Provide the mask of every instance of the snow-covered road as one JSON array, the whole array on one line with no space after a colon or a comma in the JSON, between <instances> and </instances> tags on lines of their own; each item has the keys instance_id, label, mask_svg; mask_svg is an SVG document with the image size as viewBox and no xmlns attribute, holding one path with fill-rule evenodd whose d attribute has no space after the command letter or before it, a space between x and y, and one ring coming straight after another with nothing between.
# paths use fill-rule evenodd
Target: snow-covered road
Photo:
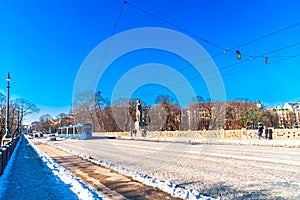
<instances>
[{"instance_id":1,"label":"snow-covered road","mask_svg":"<svg viewBox=\"0 0 300 200\"><path fill-rule=\"evenodd\" d=\"M223 199L299 199L300 195L300 148L291 148L264 146L238 145L194 145L179 143L149 142L145 141L123 140L91 139L93 140L67 140L54 142L59 146L76 151L130 170L135 171L163 180L171 181L183 187L190 189L196 189L202 193L210 196L217 197L222 196Z\"/></svg>"}]
</instances>

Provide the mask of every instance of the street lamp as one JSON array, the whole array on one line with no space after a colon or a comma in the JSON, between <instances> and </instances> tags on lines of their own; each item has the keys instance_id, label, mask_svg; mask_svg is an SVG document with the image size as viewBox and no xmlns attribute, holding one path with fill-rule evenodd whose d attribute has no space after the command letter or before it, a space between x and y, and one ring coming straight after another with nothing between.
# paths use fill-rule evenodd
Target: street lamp
<instances>
[{"instance_id":1,"label":"street lamp","mask_svg":"<svg viewBox=\"0 0 300 200\"><path fill-rule=\"evenodd\" d=\"M4 138L9 138L13 137L11 135L11 133L9 129L9 103L10 99L9 101L10 95L9 91L10 89L10 80L11 80L9 72L8 71L8 75L6 79L7 81L7 99L6 114L6 132Z\"/></svg>"}]
</instances>

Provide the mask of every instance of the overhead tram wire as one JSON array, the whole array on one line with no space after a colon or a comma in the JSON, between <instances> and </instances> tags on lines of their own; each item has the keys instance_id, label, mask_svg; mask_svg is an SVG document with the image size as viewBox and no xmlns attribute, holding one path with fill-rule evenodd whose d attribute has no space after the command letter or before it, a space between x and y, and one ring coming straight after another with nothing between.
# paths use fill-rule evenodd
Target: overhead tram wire
<instances>
[{"instance_id":1,"label":"overhead tram wire","mask_svg":"<svg viewBox=\"0 0 300 200\"><path fill-rule=\"evenodd\" d=\"M259 65L252 67L247 68L236 71L226 74L222 75L225 76L227 76L238 73L245 71L251 70L253 69L260 68L266 66L267 66L266 64L262 64L260 65ZM300 56L300 54L298 55L292 56L288 56L279 60L270 62L268 65L277 63L278 63L288 60L293 59L299 56Z\"/></svg>"},{"instance_id":2,"label":"overhead tram wire","mask_svg":"<svg viewBox=\"0 0 300 200\"><path fill-rule=\"evenodd\" d=\"M225 52L233 52L231 51L247 45L255 42L260 40L271 36L281 32L297 26L300 25L300 22L294 24L283 28L270 33L259 37L255 39L249 41L235 47L228 49L224 49ZM210 58L207 58L203 60L193 64L190 64L184 67L179 69L178 71L182 71L191 67L194 65L196 65L204 62L208 60ZM250 60L245 60L247 61L243 61L236 63L232 64L228 66L223 67L223 68L227 68L231 66L232 66L249 61ZM243 53L242 55L254 58L259 57L263 58L266 56L257 56L247 55ZM219 53L213 56L210 57L213 58L214 58L224 54L223 52L221 53ZM166 77L169 75L166 75L161 78ZM289 45L288 47L284 47L286 48L290 48ZM273 52L269 52L270 55ZM296 45L298 45L297 43ZM235 53L234 51L233 53ZM282 57L284 57L283 55Z\"/></svg>"},{"instance_id":3,"label":"overhead tram wire","mask_svg":"<svg viewBox=\"0 0 300 200\"><path fill-rule=\"evenodd\" d=\"M262 39L266 38L281 32L297 26L300 25L300 22L297 23L283 28L268 34L259 37L253 40L243 43L242 44L232 48L228 49L222 47L214 43L210 42L204 38L201 37L183 28L156 15L137 6L127 1L124 1L116 22L112 32L111 36L114 34L124 8L124 5L127 4L134 8L139 10L157 19L174 27L184 32L201 40L206 43L210 44L210 45L222 50L222 52L210 57L213 58L222 55L226 52L231 52L232 54L232 50L242 47L255 42ZM208 60L209 59L205 59L196 63L187 65L187 66L180 69L177 71L182 71L191 67L196 64L199 64ZM246 61L242 61L235 63L231 64L221 68L220 70L249 61L250 60L244 60ZM161 79L170 75L166 75L158 79ZM194 78L188 80L196 79L196 77L192 77ZM108 49L109 44L106 48ZM254 55L253 58L255 58ZM264 56L259 56L262 57Z\"/></svg>"},{"instance_id":4,"label":"overhead tram wire","mask_svg":"<svg viewBox=\"0 0 300 200\"><path fill-rule=\"evenodd\" d=\"M268 55L274 53L290 48L300 45L300 42L296 42L298 43L293 44L277 49L267 52L257 56L253 56L253 59L258 58L264 57L264 55ZM248 60L244 60L231 64L227 65L223 67L219 68L219 70L223 70L233 66L236 65L237 65L250 61L250 59L246 59ZM297 57L298 56L269 56L269 58L276 57L284 57L288 59L282 59L283 61L289 59ZM214 70L207 72L204 74L201 75L204 76L212 73L216 71ZM200 77L199 75L198 75L188 79L186 80L192 80L196 79ZM162 90L159 88L152 91L157 91ZM172 85L179 85L182 83L176 83ZM149 95L149 93L144 93L146 94L141 94L144 95ZM266 66L265 62L262 66ZM272 62L268 64L271 64L275 62Z\"/></svg>"},{"instance_id":5,"label":"overhead tram wire","mask_svg":"<svg viewBox=\"0 0 300 200\"><path fill-rule=\"evenodd\" d=\"M124 3L129 5L136 9L137 9L159 20L176 28L180 30L205 42L206 43L210 44L210 45L227 52L227 51L231 51L246 45L253 43L257 41L271 36L281 32L300 25L300 22L298 22L294 24L288 26L275 31L264 35L249 41L236 46L228 49L209 41L206 39L192 32L177 25L154 14L127 1L124 1ZM220 54L216 54L215 56L221 55L224 53L218 53Z\"/></svg>"},{"instance_id":6,"label":"overhead tram wire","mask_svg":"<svg viewBox=\"0 0 300 200\"><path fill-rule=\"evenodd\" d=\"M265 58L267 54L268 55L273 54L273 53L284 50L290 48L300 45L300 42L299 42L292 44L278 49L270 51L264 54L258 55L249 55L243 54L243 55L253 59L254 58ZM281 56L268 56L269 58L278 57L293 57L293 55L289 56L285 56L279 55Z\"/></svg>"},{"instance_id":7,"label":"overhead tram wire","mask_svg":"<svg viewBox=\"0 0 300 200\"><path fill-rule=\"evenodd\" d=\"M124 4L127 4L132 7L163 22L172 26L178 29L207 43L217 48L222 50L222 52L212 56L210 57L214 58L224 54L226 52L236 53L232 51L243 46L253 43L257 41L271 36L281 32L297 26L300 25L300 22L293 24L275 31L264 35L234 47L227 49L220 46L216 44L211 42L204 38L196 34L177 25L154 14L127 1L124 1ZM202 63L206 61L210 58L206 58L206 59L199 61L200 62L190 64L182 68L178 69L178 71L182 71L189 68L193 67L195 65ZM159 80L165 77L167 77L175 73L176 72L173 72L168 75L162 76L162 77L157 80ZM237 64L231 64L233 65L231 66L235 65ZM246 55L244 54L243 54L241 55Z\"/></svg>"},{"instance_id":8,"label":"overhead tram wire","mask_svg":"<svg viewBox=\"0 0 300 200\"><path fill-rule=\"evenodd\" d=\"M141 11L142 12L151 16L169 25L175 27L175 28L184 32L201 40L206 43L210 44L210 45L222 50L223 52L224 50L224 48L212 42L211 42L204 38L199 36L199 35L193 33L188 30L185 29L175 24L160 17L150 12L135 5L127 1L124 1L125 4L127 4L132 7L136 9Z\"/></svg>"},{"instance_id":9,"label":"overhead tram wire","mask_svg":"<svg viewBox=\"0 0 300 200\"><path fill-rule=\"evenodd\" d=\"M300 54L298 55L292 56L288 56L282 59L275 61L271 62L268 64L263 64L252 67L247 68L236 71L226 74L222 75L225 76L229 76L233 74L239 73L241 72L250 70L263 67L268 66L272 64L278 63L288 60L293 59L300 56ZM137 97L148 95L146 96L151 96L156 94L160 94L156 91L163 90L160 88L158 89L156 89L149 92L136 95L134 96L139 96ZM187 80L191 80L196 78L197 77L193 77L193 78ZM128 98L127 96L123 96L124 98ZM178 84L173 84L176 85Z\"/></svg>"},{"instance_id":10,"label":"overhead tram wire","mask_svg":"<svg viewBox=\"0 0 300 200\"><path fill-rule=\"evenodd\" d=\"M123 4L118 16L117 20L113 28L113 30L111 34L111 36L113 36L115 32L117 26L121 17L121 15L124 9L124 5L127 4L134 8L139 10L157 19L174 27L197 38L219 49L222 49L222 53L221 53L217 55L222 55L224 50L224 48L201 37L183 28L179 27L179 26L164 19L158 16L154 15L154 14L139 7L133 4L132 4L125 0L124 2L123 0ZM102 60L103 61L107 53L111 39L109 39L109 41L105 51L103 55ZM189 66L185 68L188 68L192 66ZM179 70L183 70L185 69L181 69ZM209 59L204 60L206 61L207 60ZM204 61L200 61L203 62L205 62Z\"/></svg>"},{"instance_id":11,"label":"overhead tram wire","mask_svg":"<svg viewBox=\"0 0 300 200\"><path fill-rule=\"evenodd\" d=\"M112 32L110 36L113 36L118 25L122 14L125 6L125 2L123 2L121 9L119 13L115 24L114 25Z\"/></svg>"},{"instance_id":12,"label":"overhead tram wire","mask_svg":"<svg viewBox=\"0 0 300 200\"><path fill-rule=\"evenodd\" d=\"M272 50L270 51L257 56L253 56L253 59L258 58L264 57L264 55L268 55L290 48L300 45L300 42L299 42L292 44L278 49ZM250 61L250 59L246 59L235 63L224 66L219 68L219 70L223 70L231 67L237 65ZM149 92L140 94L135 96L141 96L157 94L157 90L158 91L162 90L162 88L158 88ZM269 56L269 58L278 57L284 57L284 59L281 59L280 62L291 59L296 57L298 56ZM198 75L187 79L189 81L194 80L201 77ZM204 76L212 73L216 71L214 70L207 72L204 74L201 75ZM182 83L180 82L178 82L174 84L171 86L181 85ZM258 66L258 67L267 66L265 63L263 64ZM267 65L269 65L277 62L275 61L271 62ZM248 68L245 70L249 70L253 68L258 68L256 67L250 67L252 68ZM240 70L237 72L241 72L244 70ZM233 73L235 73L234 71Z\"/></svg>"},{"instance_id":13,"label":"overhead tram wire","mask_svg":"<svg viewBox=\"0 0 300 200\"><path fill-rule=\"evenodd\" d=\"M248 70L255 68L266 66L279 62L280 62L298 57L300 55L296 55L292 56L279 56L280 57L284 57L284 58L277 61L270 62L269 64L265 64L265 63L254 67L246 68L245 71ZM267 52L258 56L253 56L253 58L259 58L263 56L264 55L266 55L274 53L290 48L300 45L300 42L290 45L277 49ZM220 70L223 70L230 67L246 62L247 62L251 59L246 59L248 60L239 61L239 62L228 65L225 66L220 68ZM157 94L157 91L159 91L163 89L159 88L157 89L156 89L146 93L140 94L140 96L145 95L149 95ZM198 75L187 79L187 81L195 80L196 79L201 77ZM201 75L204 76L208 74L213 73L215 70L207 72L204 74ZM241 72L245 69L243 69L236 72L229 73L230 75L236 73ZM180 82L178 82L176 83L171 86L175 86L183 84ZM272 58L273 56L271 56L269 57ZM277 57L278 56L274 56L275 57Z\"/></svg>"},{"instance_id":14,"label":"overhead tram wire","mask_svg":"<svg viewBox=\"0 0 300 200\"><path fill-rule=\"evenodd\" d=\"M255 42L260 40L271 36L281 32L297 26L300 25L300 22L297 23L289 26L288 26L270 33L259 37L255 39L249 41L235 47L228 49L224 49L227 53L227 51L231 52L231 51ZM191 67L194 65L196 65L204 62L208 60L208 58L193 64L190 64L184 67L179 69L178 71L182 71ZM245 60L247 61L243 61L239 62L220 68L220 70L242 63L249 61L250 60ZM258 57L262 58L266 57L264 55L258 56L247 55L243 53L242 55L245 56L254 58ZM214 58L224 54L225 53L220 53L213 56L210 57L213 58ZM288 48L298 45L299 45L298 43L287 47L285 47L281 50ZM272 52L268 52L268 54L274 53ZM165 77L169 76L167 75L163 76ZM276 51L278 51L277 49ZM282 57L284 57L283 55ZM269 57L270 59L270 56Z\"/></svg>"},{"instance_id":15,"label":"overhead tram wire","mask_svg":"<svg viewBox=\"0 0 300 200\"><path fill-rule=\"evenodd\" d=\"M233 72L223 75L224 76L229 76L233 74L239 73L241 72L250 70L263 67L267 65L269 65L282 62L288 60L292 59L296 57L300 56L300 55L296 55L296 56L284 58L276 61L271 62L268 64L263 64L252 67L247 68ZM140 94L140 96L147 95L151 95L160 94L156 91L163 90L161 89L155 89L157 90L153 90L152 93L146 93ZM179 88L183 86L178 86L180 87L176 87Z\"/></svg>"},{"instance_id":16,"label":"overhead tram wire","mask_svg":"<svg viewBox=\"0 0 300 200\"><path fill-rule=\"evenodd\" d=\"M270 33L268 34L266 34L257 38L241 44L232 48L228 49L230 50L232 50L239 49L241 47L245 46L260 40L271 36L281 32L289 29L300 25L300 22L296 22L298 23L293 24L278 30Z\"/></svg>"},{"instance_id":17,"label":"overhead tram wire","mask_svg":"<svg viewBox=\"0 0 300 200\"><path fill-rule=\"evenodd\" d=\"M125 3L123 2L122 6L118 15L116 21L114 25L107 44L104 52L101 59L100 67L102 67L103 62L107 54L108 50L109 49L112 38L112 37L115 33L116 29L118 25L122 14L124 10Z\"/></svg>"},{"instance_id":18,"label":"overhead tram wire","mask_svg":"<svg viewBox=\"0 0 300 200\"><path fill-rule=\"evenodd\" d=\"M148 11L133 4L127 1L124 1L124 3L138 10L159 20L184 32L201 40L206 43L207 43L214 47L219 49L222 50L222 53L220 53L212 57L213 58L222 55L224 52L224 48L216 44L211 42L206 39L191 32L177 25L162 18ZM178 71L182 71L191 67L196 64L199 64L206 61L210 59L211 58L207 58L205 59L200 61L196 63L190 64L185 67L179 69ZM168 75L162 76L161 78L155 79L158 80L162 79L171 75L176 72L173 72Z\"/></svg>"},{"instance_id":19,"label":"overhead tram wire","mask_svg":"<svg viewBox=\"0 0 300 200\"><path fill-rule=\"evenodd\" d=\"M265 58L265 55L269 55L286 49L294 47L300 45L300 42L298 42L293 44L277 49L273 50L257 56L252 56L251 55L252 59L259 58ZM243 63L243 61L242 61L232 64L219 68L219 70L223 70L232 66L237 65ZM291 58L296 56L291 55L293 56L268 56L269 58L278 57L287 57ZM243 60L246 62L250 60L251 59L246 59L248 60ZM207 73L212 73L213 71L209 72Z\"/></svg>"},{"instance_id":20,"label":"overhead tram wire","mask_svg":"<svg viewBox=\"0 0 300 200\"><path fill-rule=\"evenodd\" d=\"M300 45L300 42L299 42L292 44L278 49L272 50L270 51L257 56L253 56L254 60L256 58L266 57L263 55L267 55L275 53L286 49L294 47ZM223 70L233 66L236 65L246 62L247 62L251 59L246 59L248 60L245 60L235 63L222 67L219 68L219 70ZM289 56L269 56L269 58L278 57L283 57L289 59L297 57L297 55L293 55ZM203 75L206 75L210 73L213 73L214 71L215 70L208 72L205 74ZM262 66L266 66L265 62L263 65L262 63ZM192 80L196 78L196 77L191 78L193 79L188 79L191 80ZM272 61L270 64L273 63Z\"/></svg>"},{"instance_id":21,"label":"overhead tram wire","mask_svg":"<svg viewBox=\"0 0 300 200\"><path fill-rule=\"evenodd\" d=\"M284 47L283 47L279 49L271 51L265 54L266 55L274 53L280 51L290 48L300 45L300 42L294 44ZM288 56L291 57L293 56Z\"/></svg>"}]
</instances>

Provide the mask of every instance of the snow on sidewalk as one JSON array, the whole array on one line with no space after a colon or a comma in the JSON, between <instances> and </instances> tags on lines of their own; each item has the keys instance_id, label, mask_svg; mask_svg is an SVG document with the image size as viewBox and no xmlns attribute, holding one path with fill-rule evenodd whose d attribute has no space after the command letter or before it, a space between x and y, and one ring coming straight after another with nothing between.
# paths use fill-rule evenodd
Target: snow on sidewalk
<instances>
[{"instance_id":1,"label":"snow on sidewalk","mask_svg":"<svg viewBox=\"0 0 300 200\"><path fill-rule=\"evenodd\" d=\"M29 200L38 199L59 199L63 200L86 199L103 199L103 197L98 196L98 194L83 183L67 170L59 165L51 158L39 150L32 144L22 137L19 142L18 146L15 150L11 159L3 174L0 178L0 199L6 199L15 200L24 199L22 200L31 199Z\"/></svg>"}]
</instances>

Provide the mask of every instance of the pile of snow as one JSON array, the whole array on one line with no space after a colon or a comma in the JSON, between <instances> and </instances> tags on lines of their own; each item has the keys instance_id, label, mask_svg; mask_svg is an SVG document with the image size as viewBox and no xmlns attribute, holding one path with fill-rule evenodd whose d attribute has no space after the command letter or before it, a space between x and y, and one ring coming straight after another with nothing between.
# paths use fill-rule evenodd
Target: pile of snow
<instances>
[{"instance_id":1,"label":"pile of snow","mask_svg":"<svg viewBox=\"0 0 300 200\"><path fill-rule=\"evenodd\" d=\"M149 186L155 187L161 190L170 194L174 197L176 197L189 200L221 200L221 197L217 198L217 199L200 194L201 193L196 190L192 189L189 190L181 187L177 185L172 182L161 180L140 173L136 171L132 171L124 168L125 167L120 166L116 166L113 164L102 160L98 160L92 157L85 154L76 152L72 150L65 148L62 147L56 144L50 143L46 143L62 150L87 160L91 162L99 165L113 170L123 175L130 177L134 180L142 183Z\"/></svg>"},{"instance_id":2,"label":"pile of snow","mask_svg":"<svg viewBox=\"0 0 300 200\"><path fill-rule=\"evenodd\" d=\"M51 170L53 174L59 178L60 180L66 184L68 184L72 187L70 189L76 194L78 198L83 200L106 199L105 197L99 195L97 192L90 188L78 178L73 175L70 171L65 168L61 166L56 162L49 156L47 155L42 151L37 148L31 141L26 138L27 139L29 143L37 153L47 167Z\"/></svg>"}]
</instances>

